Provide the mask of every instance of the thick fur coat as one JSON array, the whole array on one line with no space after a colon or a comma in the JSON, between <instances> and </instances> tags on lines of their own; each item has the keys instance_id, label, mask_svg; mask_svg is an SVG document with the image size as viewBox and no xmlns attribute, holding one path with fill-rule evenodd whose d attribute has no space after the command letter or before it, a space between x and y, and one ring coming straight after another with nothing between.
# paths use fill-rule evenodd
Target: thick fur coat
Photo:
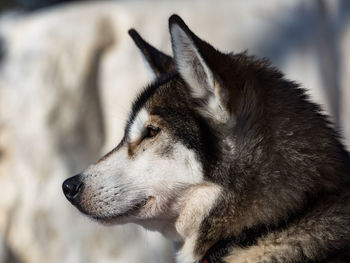
<instances>
[{"instance_id":1,"label":"thick fur coat","mask_svg":"<svg viewBox=\"0 0 350 263\"><path fill-rule=\"evenodd\" d=\"M125 135L119 146L81 174L66 180L62 186L67 198L84 213L101 222L108 223L121 223L134 222L150 229L159 231L176 243L178 248L177 257L179 262L198 262L212 246L221 240L230 240L230 247L220 260L228 263L331 262L350 262L350 158L334 128L317 104L311 102L305 91L295 83L284 78L283 74L265 60L257 59L244 53L238 54L220 52L194 34L178 16L174 15L168 19L174 57L164 54L148 44L133 29L129 32L156 76L156 80L141 93L134 103L125 131Z\"/></svg>"}]
</instances>

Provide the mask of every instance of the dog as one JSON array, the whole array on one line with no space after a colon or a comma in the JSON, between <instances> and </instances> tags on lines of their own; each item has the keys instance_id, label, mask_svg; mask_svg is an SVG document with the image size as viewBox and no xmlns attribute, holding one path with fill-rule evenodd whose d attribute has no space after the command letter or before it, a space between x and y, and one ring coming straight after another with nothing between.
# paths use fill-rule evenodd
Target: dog
<instances>
[{"instance_id":1,"label":"dog","mask_svg":"<svg viewBox=\"0 0 350 263\"><path fill-rule=\"evenodd\" d=\"M80 174L63 181L63 190L67 199L83 213L95 220L104 224L136 223L148 229L158 231L173 241L177 249L176 262L277 263L288 262L350 262L350 157L328 117L322 113L320 106L310 101L304 89L286 78L265 59L258 59L245 53L236 54L220 52L194 34L179 16L173 14L169 19L173 57L167 55L150 45L132 28L129 33L155 75L155 80L141 92L134 102L125 129L125 134L118 146Z\"/></svg>"}]
</instances>

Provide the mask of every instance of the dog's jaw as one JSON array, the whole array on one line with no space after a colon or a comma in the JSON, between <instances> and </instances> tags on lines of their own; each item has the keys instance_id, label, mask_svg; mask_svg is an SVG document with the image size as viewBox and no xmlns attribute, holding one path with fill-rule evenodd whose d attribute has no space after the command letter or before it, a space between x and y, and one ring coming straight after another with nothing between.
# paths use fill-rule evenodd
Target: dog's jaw
<instances>
[{"instance_id":1,"label":"dog's jaw","mask_svg":"<svg viewBox=\"0 0 350 263\"><path fill-rule=\"evenodd\" d=\"M146 198L145 198L138 202L128 210L122 214L110 216L97 216L89 215L89 217L96 221L105 225L114 225L119 223L129 222L131 218L135 215L139 214L141 210L147 209L148 203L152 203L152 200L155 198L151 196Z\"/></svg>"}]
</instances>

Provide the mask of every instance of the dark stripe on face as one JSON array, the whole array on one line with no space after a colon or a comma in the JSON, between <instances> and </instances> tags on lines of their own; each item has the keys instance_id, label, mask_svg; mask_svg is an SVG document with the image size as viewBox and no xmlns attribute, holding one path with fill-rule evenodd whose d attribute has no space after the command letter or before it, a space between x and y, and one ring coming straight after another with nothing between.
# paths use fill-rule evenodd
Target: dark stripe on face
<instances>
[{"instance_id":1,"label":"dark stripe on face","mask_svg":"<svg viewBox=\"0 0 350 263\"><path fill-rule=\"evenodd\" d=\"M172 71L159 77L152 83L143 90L137 97L132 106L132 109L128 120L126 125L125 130L124 138L126 138L129 132L131 126L136 116L141 109L147 101L156 91L159 87L165 84L179 74L175 71Z\"/></svg>"},{"instance_id":2,"label":"dark stripe on face","mask_svg":"<svg viewBox=\"0 0 350 263\"><path fill-rule=\"evenodd\" d=\"M193 101L187 101L188 104L174 105L169 105L166 107L154 109L152 113L159 116L168 123L167 126L169 131L175 139L181 142L189 149L194 150L203 166L204 176L208 179L212 177L212 170L218 162L220 155L219 142L220 140L218 136L205 118L200 115L195 109L188 107L194 103ZM181 103L178 100L177 103Z\"/></svg>"}]
</instances>

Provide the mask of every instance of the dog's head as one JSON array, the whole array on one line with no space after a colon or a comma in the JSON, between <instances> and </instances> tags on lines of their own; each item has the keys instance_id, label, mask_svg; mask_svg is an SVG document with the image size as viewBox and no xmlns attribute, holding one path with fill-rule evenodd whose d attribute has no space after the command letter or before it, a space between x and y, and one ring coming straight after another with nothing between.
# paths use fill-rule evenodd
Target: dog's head
<instances>
[{"instance_id":1,"label":"dog's head","mask_svg":"<svg viewBox=\"0 0 350 263\"><path fill-rule=\"evenodd\" d=\"M156 80L141 93L135 101L125 128L125 135L118 146L82 173L66 180L63 184L64 194L79 210L93 218L106 223L119 223L153 219L176 218L185 196L193 187L210 182L206 175L214 162L221 142L218 134L226 127L234 125L233 117L235 109L228 99L230 95L223 87L223 83L206 63L229 57L219 52L193 34L179 17L174 15L170 18L169 22L174 58L167 56L144 41L135 30L130 30L129 33L141 51L156 76Z\"/></svg>"},{"instance_id":2,"label":"dog's head","mask_svg":"<svg viewBox=\"0 0 350 263\"><path fill-rule=\"evenodd\" d=\"M286 214L290 206L294 206L298 191L304 191L298 186L285 189L286 201L282 208L279 203L271 203L271 185L273 180L292 180L290 175L283 177L284 172L289 170L290 161L303 159L295 168L306 170L314 160L308 156L296 159L294 155L295 151L305 152L304 148L317 147L307 128L318 115L316 106L305 101L303 91L293 83L284 80L281 73L268 65L265 60L257 60L244 54L224 54L196 36L178 16L174 15L169 20L173 57L164 54L148 44L133 30L128 31L156 76L156 80L138 96L134 103L126 125L124 137L118 146L81 174L68 179L63 184L63 189L66 196L80 211L101 222L108 223L136 222L157 229L163 228L160 222L179 221L184 214L187 221L195 218L199 223L214 205L225 200L224 208L233 207L231 202L242 203L242 206L254 204L254 211L234 210L235 217L247 217L241 227L251 225L254 220L269 221L271 216ZM271 206L282 211L271 214ZM309 106L311 110L299 110ZM290 136L295 133L299 136Z\"/></svg>"},{"instance_id":3,"label":"dog's head","mask_svg":"<svg viewBox=\"0 0 350 263\"><path fill-rule=\"evenodd\" d=\"M173 57L169 57L148 44L133 29L129 32L156 76L156 80L141 93L134 102L125 130L124 137L117 147L79 175L67 179L63 184L63 190L67 198L82 212L103 223L121 223L134 222L162 232L180 240L190 236L196 238L195 231L202 233L198 240L217 240L238 234L244 229L276 224L303 208L307 202L322 191L334 191L339 183L341 176L331 176L346 170L349 157L338 141L336 135L317 105L308 101L304 91L291 81L285 80L280 72L272 67L264 60L259 60L244 54L224 54L196 36L178 16L174 15L169 20ZM173 222L174 228L168 230L169 222ZM207 246L197 245L204 252Z\"/></svg>"}]
</instances>

